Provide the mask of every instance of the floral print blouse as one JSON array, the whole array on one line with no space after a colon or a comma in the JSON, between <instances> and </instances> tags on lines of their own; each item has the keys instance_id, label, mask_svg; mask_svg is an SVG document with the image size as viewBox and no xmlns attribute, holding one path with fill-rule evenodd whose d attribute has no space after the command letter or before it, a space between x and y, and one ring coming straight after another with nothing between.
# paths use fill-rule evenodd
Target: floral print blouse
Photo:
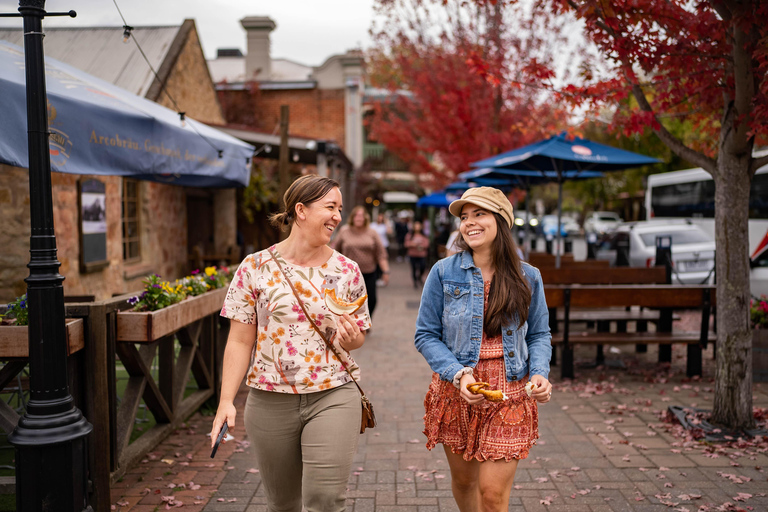
<instances>
[{"instance_id":1,"label":"floral print blouse","mask_svg":"<svg viewBox=\"0 0 768 512\"><path fill-rule=\"evenodd\" d=\"M308 321L292 290L267 249L246 257L234 275L220 315L247 324L257 324L257 338L251 356L251 362L247 377L247 385L260 390L298 394L311 393L336 387L351 381L349 374ZM335 251L325 264L315 267L305 267L289 264L272 245L272 250L303 301L311 319L330 341L356 379L360 380L360 370L348 352L341 348L336 338L336 317L325 305L324 296L325 290L334 290L338 298L350 303L367 293L358 264ZM353 316L361 330L368 330L371 325L367 301Z\"/></svg>"}]
</instances>

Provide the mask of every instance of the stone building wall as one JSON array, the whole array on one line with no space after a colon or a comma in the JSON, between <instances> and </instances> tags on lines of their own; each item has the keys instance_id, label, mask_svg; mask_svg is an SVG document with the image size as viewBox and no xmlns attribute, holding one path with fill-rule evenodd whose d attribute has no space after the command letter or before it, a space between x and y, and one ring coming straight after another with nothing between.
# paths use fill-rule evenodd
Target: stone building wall
<instances>
[{"instance_id":1,"label":"stone building wall","mask_svg":"<svg viewBox=\"0 0 768 512\"><path fill-rule=\"evenodd\" d=\"M186 115L201 122L215 124L224 124L224 117L217 99L214 85L211 79L197 32L194 27L190 32L179 54L166 82L165 86L181 110L186 112ZM167 95L162 91L155 101L160 104L172 110L177 110Z\"/></svg>"}]
</instances>

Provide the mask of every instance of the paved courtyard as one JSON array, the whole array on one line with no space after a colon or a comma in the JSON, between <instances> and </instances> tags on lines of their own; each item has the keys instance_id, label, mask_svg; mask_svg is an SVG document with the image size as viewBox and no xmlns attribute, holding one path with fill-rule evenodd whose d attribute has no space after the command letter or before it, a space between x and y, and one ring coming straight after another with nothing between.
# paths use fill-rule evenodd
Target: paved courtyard
<instances>
[{"instance_id":1,"label":"paved courtyard","mask_svg":"<svg viewBox=\"0 0 768 512\"><path fill-rule=\"evenodd\" d=\"M672 367L663 369L654 363L657 353L652 345L647 354L634 355L634 348L622 348L623 355L606 350L606 368L587 368L595 348L577 349L577 380L561 382L557 366L550 375L555 385L552 403L540 407L540 440L527 459L520 463L510 502L509 512L626 512L768 510L767 444L730 447L708 445L673 435L674 426L661 420L669 404L711 408L714 370L711 347L705 354L705 376L701 381L684 379L684 347L674 347ZM412 287L406 263L394 263L390 286L379 290L380 297L372 334L355 356L363 371L362 385L376 407L378 427L362 435L349 483L348 510L356 512L457 512L450 488L450 475L442 449L427 452L422 432L423 400L432 373L412 343L420 291ZM195 414L186 426L170 437L112 488L113 510L133 512L163 510L181 505L181 511L267 511L260 478L241 420L233 431L236 441L223 445L215 459L211 460L207 436L212 418ZM768 385L757 384L754 395L755 406L768 407ZM246 393L244 387L238 398L241 411Z\"/></svg>"}]
</instances>

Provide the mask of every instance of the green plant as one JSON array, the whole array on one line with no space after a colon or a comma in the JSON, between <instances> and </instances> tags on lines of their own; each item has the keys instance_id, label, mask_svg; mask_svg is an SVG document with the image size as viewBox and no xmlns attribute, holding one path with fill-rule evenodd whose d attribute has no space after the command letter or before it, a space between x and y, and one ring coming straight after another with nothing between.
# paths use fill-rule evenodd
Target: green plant
<instances>
[{"instance_id":1,"label":"green plant","mask_svg":"<svg viewBox=\"0 0 768 512\"><path fill-rule=\"evenodd\" d=\"M209 285L197 276L187 276L176 282L181 284L183 291L189 296L197 296L202 294L206 292L210 289L210 285Z\"/></svg>"},{"instance_id":2,"label":"green plant","mask_svg":"<svg viewBox=\"0 0 768 512\"><path fill-rule=\"evenodd\" d=\"M143 282L145 285L145 291L140 295L127 300L132 305L135 311L155 311L179 302L186 297L182 285L178 284L173 287L167 282L162 281L159 275L154 274L147 277Z\"/></svg>"},{"instance_id":3,"label":"green plant","mask_svg":"<svg viewBox=\"0 0 768 512\"><path fill-rule=\"evenodd\" d=\"M24 294L8 304L8 307L6 313L0 316L4 324L8 324L22 326L28 325L28 315L27 296Z\"/></svg>"},{"instance_id":4,"label":"green plant","mask_svg":"<svg viewBox=\"0 0 768 512\"><path fill-rule=\"evenodd\" d=\"M765 294L758 298L753 298L750 302L750 314L751 328L760 329L768 328L768 298Z\"/></svg>"},{"instance_id":5,"label":"green plant","mask_svg":"<svg viewBox=\"0 0 768 512\"><path fill-rule=\"evenodd\" d=\"M222 267L218 268L214 266L206 267L203 272L196 270L192 272L193 276L200 279L212 289L222 288L228 285L228 284L231 279L232 273L228 267Z\"/></svg>"}]
</instances>

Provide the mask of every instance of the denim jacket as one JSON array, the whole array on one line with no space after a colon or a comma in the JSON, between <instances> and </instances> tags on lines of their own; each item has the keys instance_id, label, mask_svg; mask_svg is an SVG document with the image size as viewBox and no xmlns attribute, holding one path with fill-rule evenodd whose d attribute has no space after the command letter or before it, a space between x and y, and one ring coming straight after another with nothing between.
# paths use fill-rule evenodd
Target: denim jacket
<instances>
[{"instance_id":1,"label":"denim jacket","mask_svg":"<svg viewBox=\"0 0 768 512\"><path fill-rule=\"evenodd\" d=\"M475 367L479 358L483 330L484 298L484 285L480 269L475 266L472 255L466 250L439 261L433 266L425 283L416 325L415 346L442 380L452 381L456 373L464 367ZM513 381L537 374L548 378L552 351L548 309L546 303L541 275L538 269L526 263L522 263L522 269L529 283L532 293L528 319L521 327L515 318L502 328L506 380Z\"/></svg>"}]
</instances>

